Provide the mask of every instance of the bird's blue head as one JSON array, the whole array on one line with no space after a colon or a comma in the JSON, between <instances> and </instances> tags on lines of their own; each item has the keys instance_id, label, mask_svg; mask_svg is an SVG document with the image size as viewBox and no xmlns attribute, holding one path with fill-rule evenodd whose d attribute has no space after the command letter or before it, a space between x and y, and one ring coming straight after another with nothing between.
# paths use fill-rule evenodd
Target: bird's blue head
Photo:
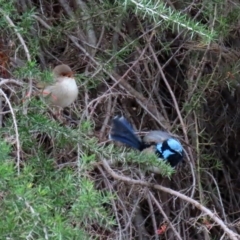
<instances>
[{"instance_id":1,"label":"bird's blue head","mask_svg":"<svg viewBox=\"0 0 240 240\"><path fill-rule=\"evenodd\" d=\"M183 158L183 148L181 144L178 140L173 138L169 138L161 143L158 143L156 146L156 154L161 158L162 158L168 162L169 162L172 167L175 167Z\"/></svg>"}]
</instances>

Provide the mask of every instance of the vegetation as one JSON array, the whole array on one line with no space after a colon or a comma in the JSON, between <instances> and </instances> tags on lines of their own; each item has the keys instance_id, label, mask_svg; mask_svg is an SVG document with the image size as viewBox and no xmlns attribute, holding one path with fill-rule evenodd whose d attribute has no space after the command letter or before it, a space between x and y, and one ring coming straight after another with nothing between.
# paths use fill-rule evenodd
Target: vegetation
<instances>
[{"instance_id":1,"label":"vegetation","mask_svg":"<svg viewBox=\"0 0 240 240\"><path fill-rule=\"evenodd\" d=\"M0 149L0 239L169 239L235 239L240 239L239 186L239 143L240 139L239 122L240 91L239 84L239 26L240 4L237 0L191 1L123 0L86 1L78 0L25 1L0 0ZM136 152L108 141L111 119L116 115L124 115L142 135L151 129L163 129L177 136L183 144L186 152L184 163L174 169L165 163L157 160L155 155ZM37 86L40 81L48 83L52 81L52 67L62 63L68 64L73 70L79 89L78 100L62 112L61 117L56 117L54 110L41 99Z\"/></svg>"}]
</instances>

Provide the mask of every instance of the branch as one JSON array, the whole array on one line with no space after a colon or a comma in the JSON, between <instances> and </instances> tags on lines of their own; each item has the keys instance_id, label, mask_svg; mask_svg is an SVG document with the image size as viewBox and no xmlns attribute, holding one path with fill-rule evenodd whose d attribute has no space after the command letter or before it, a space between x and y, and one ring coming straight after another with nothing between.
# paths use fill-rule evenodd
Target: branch
<instances>
[{"instance_id":1,"label":"branch","mask_svg":"<svg viewBox=\"0 0 240 240\"><path fill-rule=\"evenodd\" d=\"M135 9L132 9L136 11L136 15L139 11L142 17L149 16L147 17L152 18L156 25L160 25L162 19L166 22L172 23L173 26L175 23L178 27L178 31L180 27L181 27L189 31L191 35L190 34L191 39L195 33L202 37L203 38L208 42L212 41L215 35L215 34L214 30L210 31L203 25L188 18L186 14L179 13L173 10L169 7L167 7L165 3L160 3L162 2L158 0L156 4L149 0L143 0L139 1L133 0L124 0L124 7L132 7L133 3L135 5Z\"/></svg>"},{"instance_id":2,"label":"branch","mask_svg":"<svg viewBox=\"0 0 240 240\"><path fill-rule=\"evenodd\" d=\"M87 31L88 41L91 45L95 47L97 43L97 41L96 34L95 34L93 25L91 21L91 15L89 14L89 10L87 4L81 0L77 0L75 1L78 7L81 8L81 13L83 20L86 20L86 27Z\"/></svg>"},{"instance_id":3,"label":"branch","mask_svg":"<svg viewBox=\"0 0 240 240\"><path fill-rule=\"evenodd\" d=\"M0 13L2 13L2 14L5 18L6 20L13 29L15 32L17 36L23 47L28 61L30 62L31 60L30 54L28 49L26 45L24 40L19 32L18 32L16 27L13 22L7 14L0 8Z\"/></svg>"},{"instance_id":4,"label":"branch","mask_svg":"<svg viewBox=\"0 0 240 240\"><path fill-rule=\"evenodd\" d=\"M20 173L20 143L18 129L16 118L14 111L10 102L7 96L1 88L0 89L0 95L1 93L4 97L6 101L9 106L12 116L13 120L13 124L15 129L16 139L17 155L17 162L18 176Z\"/></svg>"},{"instance_id":5,"label":"branch","mask_svg":"<svg viewBox=\"0 0 240 240\"><path fill-rule=\"evenodd\" d=\"M204 206L197 201L181 193L176 191L169 188L164 187L160 185L146 182L145 181L132 179L128 177L117 174L113 169L111 169L107 161L108 160L102 159L102 164L107 172L114 178L118 180L123 181L129 184L141 185L142 186L152 188L169 193L170 194L190 203L200 210L207 214L212 220L216 222L229 237L229 239L234 240L238 240L240 239L240 235L234 232L226 226L224 222L209 209Z\"/></svg>"},{"instance_id":6,"label":"branch","mask_svg":"<svg viewBox=\"0 0 240 240\"><path fill-rule=\"evenodd\" d=\"M120 84L124 87L126 91L136 98L136 99L143 109L145 109L164 129L169 128L169 125L163 116L158 110L156 106L149 100L147 99L141 94L132 87L128 82L123 79L135 65L138 61L135 61L135 62L127 71L123 76L119 76L116 72L110 73L106 68L105 70L104 65L101 64L92 57L77 41L79 40L74 37L75 36L69 35L68 36L73 43L100 69L95 72L104 71L115 83L112 87L107 90L104 95L108 93L114 87L119 84ZM139 58L139 60L142 55L142 53Z\"/></svg>"},{"instance_id":7,"label":"branch","mask_svg":"<svg viewBox=\"0 0 240 240\"><path fill-rule=\"evenodd\" d=\"M20 80L10 79L6 79L0 78L0 86L3 85L10 83L17 84L15 85L23 86L23 82L19 81Z\"/></svg>"}]
</instances>

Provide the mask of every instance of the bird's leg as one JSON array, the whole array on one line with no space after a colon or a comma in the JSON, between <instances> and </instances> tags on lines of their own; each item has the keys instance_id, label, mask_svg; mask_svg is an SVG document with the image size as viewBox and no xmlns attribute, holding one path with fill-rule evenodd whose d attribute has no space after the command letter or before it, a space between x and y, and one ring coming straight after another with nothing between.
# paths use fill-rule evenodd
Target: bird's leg
<instances>
[{"instance_id":1,"label":"bird's leg","mask_svg":"<svg viewBox=\"0 0 240 240\"><path fill-rule=\"evenodd\" d=\"M52 93L53 92L44 91L43 90L42 95L48 97L52 97L50 98L54 101L58 100L57 96Z\"/></svg>"}]
</instances>

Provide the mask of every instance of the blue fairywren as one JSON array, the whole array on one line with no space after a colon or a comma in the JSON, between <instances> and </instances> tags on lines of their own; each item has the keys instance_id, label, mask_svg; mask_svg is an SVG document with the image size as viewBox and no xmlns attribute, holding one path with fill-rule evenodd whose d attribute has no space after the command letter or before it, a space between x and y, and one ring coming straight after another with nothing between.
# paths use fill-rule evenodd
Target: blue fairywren
<instances>
[{"instance_id":1,"label":"blue fairywren","mask_svg":"<svg viewBox=\"0 0 240 240\"><path fill-rule=\"evenodd\" d=\"M182 161L183 157L183 148L180 142L176 139L171 137L171 135L166 132L160 131L152 131L148 133L148 134L144 136L143 140L140 140L134 131L130 123L123 117L115 117L112 123L112 127L110 135L110 139L120 142L128 146L140 150L138 151L143 151L143 150L153 146L153 150L154 149L157 156L162 159L167 161L174 168L178 163Z\"/></svg>"}]
</instances>

